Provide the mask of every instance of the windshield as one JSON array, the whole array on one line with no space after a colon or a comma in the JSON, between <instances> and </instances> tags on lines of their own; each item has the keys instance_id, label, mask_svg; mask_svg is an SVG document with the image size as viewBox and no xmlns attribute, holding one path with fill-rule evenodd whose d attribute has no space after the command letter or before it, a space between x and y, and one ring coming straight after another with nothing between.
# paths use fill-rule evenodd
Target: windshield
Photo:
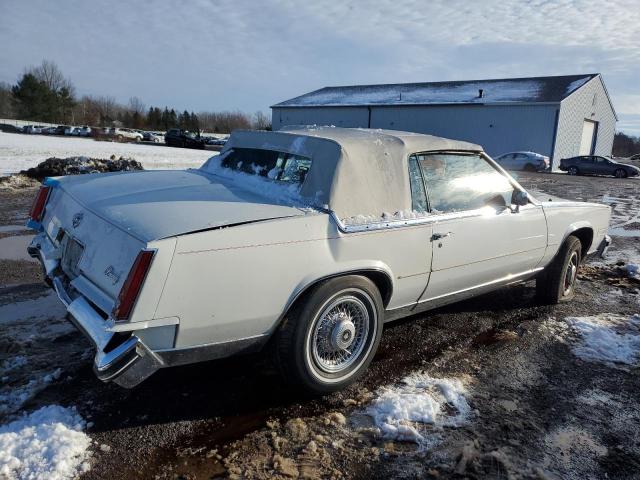
<instances>
[{"instance_id":1,"label":"windshield","mask_svg":"<svg viewBox=\"0 0 640 480\"><path fill-rule=\"evenodd\" d=\"M311 165L311 159L309 158L288 153L262 149L240 148L233 148L226 153L221 163L222 167L249 174L263 177L280 182L303 184Z\"/></svg>"}]
</instances>

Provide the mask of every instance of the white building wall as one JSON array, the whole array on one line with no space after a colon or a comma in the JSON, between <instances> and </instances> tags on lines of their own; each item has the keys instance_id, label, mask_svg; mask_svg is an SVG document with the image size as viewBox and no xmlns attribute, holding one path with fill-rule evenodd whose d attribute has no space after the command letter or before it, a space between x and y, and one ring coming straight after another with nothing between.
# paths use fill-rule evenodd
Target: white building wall
<instances>
[{"instance_id":1,"label":"white building wall","mask_svg":"<svg viewBox=\"0 0 640 480\"><path fill-rule=\"evenodd\" d=\"M598 122L595 145L594 154L607 156L611 155L616 125L615 114L607 96L601 77L597 76L562 101L560 111L553 160L554 168L558 166L561 159L579 155L584 119Z\"/></svg>"}]
</instances>

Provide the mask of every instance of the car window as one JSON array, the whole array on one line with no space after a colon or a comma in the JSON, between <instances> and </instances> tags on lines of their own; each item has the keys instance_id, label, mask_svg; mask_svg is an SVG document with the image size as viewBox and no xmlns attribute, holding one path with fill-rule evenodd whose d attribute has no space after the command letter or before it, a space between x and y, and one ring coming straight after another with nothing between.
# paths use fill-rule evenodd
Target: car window
<instances>
[{"instance_id":1,"label":"car window","mask_svg":"<svg viewBox=\"0 0 640 480\"><path fill-rule=\"evenodd\" d=\"M227 153L221 163L222 167L243 172L248 174L257 175L281 182L302 184L311 167L312 160L309 158L288 153L262 149L240 148L234 148Z\"/></svg>"},{"instance_id":2,"label":"car window","mask_svg":"<svg viewBox=\"0 0 640 480\"><path fill-rule=\"evenodd\" d=\"M411 155L409 159L409 174L412 202L412 210L418 212L423 213L427 211L427 201L423 178L418 163L417 155Z\"/></svg>"},{"instance_id":3,"label":"car window","mask_svg":"<svg viewBox=\"0 0 640 480\"><path fill-rule=\"evenodd\" d=\"M451 212L477 209L487 206L502 208L511 204L511 197L514 189L508 179L498 171L479 154L447 153L421 154L416 155L420 168L426 184L429 206L432 212Z\"/></svg>"}]
</instances>

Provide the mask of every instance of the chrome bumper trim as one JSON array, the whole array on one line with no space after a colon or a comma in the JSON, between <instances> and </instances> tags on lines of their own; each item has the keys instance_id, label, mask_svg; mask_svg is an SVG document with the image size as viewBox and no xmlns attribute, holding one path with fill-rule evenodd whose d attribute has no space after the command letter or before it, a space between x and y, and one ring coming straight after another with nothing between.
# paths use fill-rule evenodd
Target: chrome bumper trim
<instances>
[{"instance_id":1,"label":"chrome bumper trim","mask_svg":"<svg viewBox=\"0 0 640 480\"><path fill-rule=\"evenodd\" d=\"M59 259L47 259L47 247L51 245L48 239L38 234L34 239L28 249L29 254L39 259L43 265L48 278L61 302L65 305L70 321L92 342L96 349L96 354L94 360L94 372L101 381L112 381L126 388L131 388L142 382L157 370L165 365L162 359L148 348L136 335L132 335L109 350L109 345L116 333L108 330L110 325L82 295L78 295L74 298L65 287L62 276L57 275Z\"/></svg>"}]
</instances>

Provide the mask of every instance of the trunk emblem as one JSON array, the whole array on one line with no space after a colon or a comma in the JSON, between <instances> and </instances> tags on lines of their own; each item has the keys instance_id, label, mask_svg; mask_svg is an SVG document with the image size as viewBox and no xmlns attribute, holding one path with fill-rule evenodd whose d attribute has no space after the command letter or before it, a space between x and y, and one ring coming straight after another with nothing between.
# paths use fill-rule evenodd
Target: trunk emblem
<instances>
[{"instance_id":1,"label":"trunk emblem","mask_svg":"<svg viewBox=\"0 0 640 480\"><path fill-rule=\"evenodd\" d=\"M116 271L114 267L110 265L105 269L104 274L105 276L111 280L113 285L117 284L119 281L121 274L117 272Z\"/></svg>"},{"instance_id":2,"label":"trunk emblem","mask_svg":"<svg viewBox=\"0 0 640 480\"><path fill-rule=\"evenodd\" d=\"M80 212L74 215L72 219L72 224L73 228L77 228L81 223L83 219L83 214L84 213Z\"/></svg>"}]
</instances>

